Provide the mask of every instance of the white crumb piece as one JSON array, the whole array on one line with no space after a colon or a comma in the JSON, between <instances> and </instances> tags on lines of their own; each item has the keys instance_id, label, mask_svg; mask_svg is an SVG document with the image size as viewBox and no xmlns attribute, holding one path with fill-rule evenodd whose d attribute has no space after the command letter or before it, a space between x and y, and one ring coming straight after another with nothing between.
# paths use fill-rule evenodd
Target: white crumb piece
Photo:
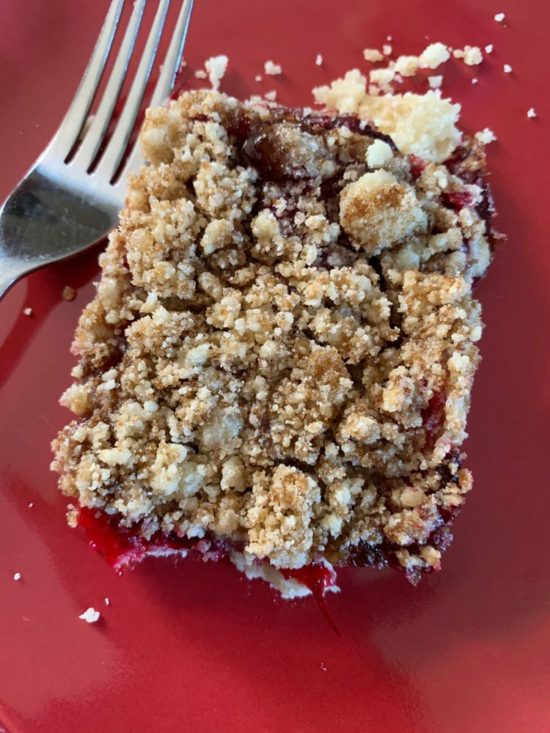
<instances>
[{"instance_id":1,"label":"white crumb piece","mask_svg":"<svg viewBox=\"0 0 550 733\"><path fill-rule=\"evenodd\" d=\"M387 41L391 41L393 40L393 36L391 35L387 35L386 38Z\"/></svg>"},{"instance_id":2,"label":"white crumb piece","mask_svg":"<svg viewBox=\"0 0 550 733\"><path fill-rule=\"evenodd\" d=\"M106 606L110 606L110 599L107 597L104 598L104 603Z\"/></svg>"},{"instance_id":3,"label":"white crumb piece","mask_svg":"<svg viewBox=\"0 0 550 733\"><path fill-rule=\"evenodd\" d=\"M13 576L13 580L16 581L20 581L22 578L22 574L19 572L15 572Z\"/></svg>"},{"instance_id":4,"label":"white crumb piece","mask_svg":"<svg viewBox=\"0 0 550 733\"><path fill-rule=\"evenodd\" d=\"M479 47L466 45L463 50L463 59L465 64L471 66L477 65L481 64L483 60L483 56L481 51Z\"/></svg>"},{"instance_id":5,"label":"white crumb piece","mask_svg":"<svg viewBox=\"0 0 550 733\"><path fill-rule=\"evenodd\" d=\"M33 502L29 502L28 507L29 509L33 508L34 504Z\"/></svg>"},{"instance_id":6,"label":"white crumb piece","mask_svg":"<svg viewBox=\"0 0 550 733\"><path fill-rule=\"evenodd\" d=\"M32 308L28 307L26 307L25 309L24 307L23 314L26 316L31 316L33 312Z\"/></svg>"},{"instance_id":7,"label":"white crumb piece","mask_svg":"<svg viewBox=\"0 0 550 733\"><path fill-rule=\"evenodd\" d=\"M320 665L320 669L325 672L327 671L327 668L324 662L321 662Z\"/></svg>"},{"instance_id":8,"label":"white crumb piece","mask_svg":"<svg viewBox=\"0 0 550 733\"><path fill-rule=\"evenodd\" d=\"M282 69L281 65L275 63L271 60L267 60L264 65L264 70L266 74L271 75L278 75L282 74Z\"/></svg>"},{"instance_id":9,"label":"white crumb piece","mask_svg":"<svg viewBox=\"0 0 550 733\"><path fill-rule=\"evenodd\" d=\"M505 13L501 12L500 12L496 14L495 13L494 19L495 21L500 23L504 22L505 18Z\"/></svg>"},{"instance_id":10,"label":"white crumb piece","mask_svg":"<svg viewBox=\"0 0 550 733\"><path fill-rule=\"evenodd\" d=\"M323 63L323 57L320 53L316 55L315 63L317 66L321 66Z\"/></svg>"},{"instance_id":11,"label":"white crumb piece","mask_svg":"<svg viewBox=\"0 0 550 733\"><path fill-rule=\"evenodd\" d=\"M363 50L363 55L366 61L373 63L375 63L383 60L384 58L383 54L379 50L367 48Z\"/></svg>"},{"instance_id":12,"label":"white crumb piece","mask_svg":"<svg viewBox=\"0 0 550 733\"><path fill-rule=\"evenodd\" d=\"M503 69L504 73L510 74L513 70L510 64L504 64Z\"/></svg>"},{"instance_id":13,"label":"white crumb piece","mask_svg":"<svg viewBox=\"0 0 550 733\"><path fill-rule=\"evenodd\" d=\"M211 86L215 90L219 89L221 80L225 74L228 64L228 57L225 55L219 55L210 58L205 62L205 66Z\"/></svg>"},{"instance_id":14,"label":"white crumb piece","mask_svg":"<svg viewBox=\"0 0 550 733\"><path fill-rule=\"evenodd\" d=\"M527 117L530 118L536 118L537 116L536 110L532 107L527 111Z\"/></svg>"},{"instance_id":15,"label":"white crumb piece","mask_svg":"<svg viewBox=\"0 0 550 733\"><path fill-rule=\"evenodd\" d=\"M430 88L435 89L437 89L441 87L443 79L443 76L439 75L441 76L430 76L428 77L428 81Z\"/></svg>"},{"instance_id":16,"label":"white crumb piece","mask_svg":"<svg viewBox=\"0 0 550 733\"><path fill-rule=\"evenodd\" d=\"M369 168L378 168L387 164L393 158L393 151L389 144L381 140L376 140L367 148L366 161Z\"/></svg>"},{"instance_id":17,"label":"white crumb piece","mask_svg":"<svg viewBox=\"0 0 550 733\"><path fill-rule=\"evenodd\" d=\"M263 78L262 75L259 74L255 76L255 81L257 82L261 82Z\"/></svg>"},{"instance_id":18,"label":"white crumb piece","mask_svg":"<svg viewBox=\"0 0 550 733\"><path fill-rule=\"evenodd\" d=\"M476 133L475 137L477 141L485 145L497 140L497 139L493 131L489 128L484 128L483 130Z\"/></svg>"},{"instance_id":19,"label":"white crumb piece","mask_svg":"<svg viewBox=\"0 0 550 733\"><path fill-rule=\"evenodd\" d=\"M382 47L383 54L386 56L388 56L392 54L392 46L387 44L384 44Z\"/></svg>"},{"instance_id":20,"label":"white crumb piece","mask_svg":"<svg viewBox=\"0 0 550 733\"><path fill-rule=\"evenodd\" d=\"M317 103L323 104L332 109L336 109L342 113L356 113L366 94L366 77L360 73L359 69L352 69L346 73L342 79L338 79L334 81L328 86L321 86L313 89L313 95Z\"/></svg>"},{"instance_id":21,"label":"white crumb piece","mask_svg":"<svg viewBox=\"0 0 550 733\"><path fill-rule=\"evenodd\" d=\"M445 63L450 57L449 51L446 45L440 42L436 42L427 46L425 50L419 55L419 66L424 69L427 68L434 69L443 63Z\"/></svg>"},{"instance_id":22,"label":"white crumb piece","mask_svg":"<svg viewBox=\"0 0 550 733\"><path fill-rule=\"evenodd\" d=\"M89 607L86 611L79 615L79 619L83 620L90 624L95 623L99 620L100 616L99 611L96 611L93 607Z\"/></svg>"},{"instance_id":23,"label":"white crumb piece","mask_svg":"<svg viewBox=\"0 0 550 733\"><path fill-rule=\"evenodd\" d=\"M473 86L474 85L477 85L479 81L478 78L472 78L471 82Z\"/></svg>"},{"instance_id":24,"label":"white crumb piece","mask_svg":"<svg viewBox=\"0 0 550 733\"><path fill-rule=\"evenodd\" d=\"M369 78L370 82L379 85L383 88L390 84L394 80L395 76L395 71L390 68L381 68L369 71Z\"/></svg>"},{"instance_id":25,"label":"white crumb piece","mask_svg":"<svg viewBox=\"0 0 550 733\"><path fill-rule=\"evenodd\" d=\"M76 295L76 290L70 286L66 285L63 289L62 294L62 298L67 301L71 301L75 299Z\"/></svg>"},{"instance_id":26,"label":"white crumb piece","mask_svg":"<svg viewBox=\"0 0 550 733\"><path fill-rule=\"evenodd\" d=\"M489 44L485 46L485 51L487 54L491 54L492 53L494 49L494 45L493 44Z\"/></svg>"},{"instance_id":27,"label":"white crumb piece","mask_svg":"<svg viewBox=\"0 0 550 733\"><path fill-rule=\"evenodd\" d=\"M186 61L182 59L180 65L180 69L187 67L187 63Z\"/></svg>"},{"instance_id":28,"label":"white crumb piece","mask_svg":"<svg viewBox=\"0 0 550 733\"><path fill-rule=\"evenodd\" d=\"M401 75L406 77L410 77L415 75L419 67L419 61L418 57L410 55L412 56L401 56L395 61L394 68L395 72Z\"/></svg>"},{"instance_id":29,"label":"white crumb piece","mask_svg":"<svg viewBox=\"0 0 550 733\"><path fill-rule=\"evenodd\" d=\"M207 77L207 73L203 69L199 69L194 72L194 76L199 79L206 79Z\"/></svg>"},{"instance_id":30,"label":"white crumb piece","mask_svg":"<svg viewBox=\"0 0 550 733\"><path fill-rule=\"evenodd\" d=\"M276 100L277 92L274 90L273 90L266 92L264 96L266 100L274 102Z\"/></svg>"}]
</instances>

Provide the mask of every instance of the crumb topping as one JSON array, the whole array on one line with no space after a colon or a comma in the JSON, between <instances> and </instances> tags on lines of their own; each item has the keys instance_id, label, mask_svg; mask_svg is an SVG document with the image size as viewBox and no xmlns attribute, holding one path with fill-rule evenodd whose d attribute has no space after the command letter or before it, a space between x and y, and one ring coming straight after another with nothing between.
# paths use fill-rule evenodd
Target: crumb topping
<instances>
[{"instance_id":1,"label":"crumb topping","mask_svg":"<svg viewBox=\"0 0 550 733\"><path fill-rule=\"evenodd\" d=\"M80 359L62 401L77 417L53 443L62 491L86 507L98 507L149 537L159 531L189 538L213 535L229 540L253 560L267 560L276 568L298 568L321 557L333 562L380 566L390 559L412 575L437 566L449 538L445 526L461 505L471 485L470 474L459 463L481 329L480 308L471 291L472 281L482 275L490 262L490 200L483 179L483 146L457 135L454 106L434 95L424 108L412 97L364 100L364 87L355 105L386 121L381 130L351 115L338 116L243 104L216 92L186 92L166 108L148 110L140 141L148 164L130 181L125 209L101 259L102 275L95 297L80 317L73 348ZM417 126L408 132L398 122L404 105ZM334 86L321 95L338 107L341 94ZM425 159L403 153L426 148L433 154Z\"/></svg>"}]
</instances>

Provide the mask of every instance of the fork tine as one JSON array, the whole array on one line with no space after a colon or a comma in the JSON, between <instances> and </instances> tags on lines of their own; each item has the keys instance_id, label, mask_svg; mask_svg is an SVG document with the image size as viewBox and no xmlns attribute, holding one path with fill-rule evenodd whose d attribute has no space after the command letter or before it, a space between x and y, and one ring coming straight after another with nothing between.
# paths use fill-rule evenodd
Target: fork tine
<instances>
[{"instance_id":1,"label":"fork tine","mask_svg":"<svg viewBox=\"0 0 550 733\"><path fill-rule=\"evenodd\" d=\"M146 0L136 0L133 11L114 65L97 111L80 147L77 152L72 162L87 169L92 163L101 143L111 118L114 107L124 81L141 22Z\"/></svg>"},{"instance_id":2,"label":"fork tine","mask_svg":"<svg viewBox=\"0 0 550 733\"><path fill-rule=\"evenodd\" d=\"M180 64L194 2L194 0L184 0L177 20L166 56L162 65L162 69L151 99L150 106L157 106L163 103L168 97L172 89ZM116 185L123 184L126 173L136 169L142 158L138 142L136 142L125 164L119 180Z\"/></svg>"},{"instance_id":3,"label":"fork tine","mask_svg":"<svg viewBox=\"0 0 550 733\"><path fill-rule=\"evenodd\" d=\"M151 106L157 106L163 103L169 95L172 89L180 64L187 33L191 15L193 8L194 0L184 0L178 18L165 59L163 63L161 72L153 93L151 101Z\"/></svg>"},{"instance_id":4,"label":"fork tine","mask_svg":"<svg viewBox=\"0 0 550 733\"><path fill-rule=\"evenodd\" d=\"M94 174L110 181L115 174L122 158L136 118L150 74L157 50L169 6L170 0L160 0L156 15L141 59L127 99L112 136Z\"/></svg>"},{"instance_id":5,"label":"fork tine","mask_svg":"<svg viewBox=\"0 0 550 733\"><path fill-rule=\"evenodd\" d=\"M112 0L110 7L91 56L76 93L64 118L51 143L56 152L64 159L70 152L76 141L84 123L98 87L111 46L124 4L124 0Z\"/></svg>"}]
</instances>

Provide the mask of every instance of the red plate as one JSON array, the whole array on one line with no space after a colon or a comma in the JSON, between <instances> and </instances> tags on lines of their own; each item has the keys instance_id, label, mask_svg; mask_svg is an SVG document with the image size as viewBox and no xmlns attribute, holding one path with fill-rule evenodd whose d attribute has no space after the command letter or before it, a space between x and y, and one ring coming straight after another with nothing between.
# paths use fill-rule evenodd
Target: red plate
<instances>
[{"instance_id":1,"label":"red plate","mask_svg":"<svg viewBox=\"0 0 550 733\"><path fill-rule=\"evenodd\" d=\"M380 47L389 33L398 52L416 52L431 38L457 46L494 44L494 52L480 68L449 63L447 90L464 103L464 122L469 131L490 126L498 136L489 153L501 229L509 236L486 280L478 286L487 325L470 422L469 461L477 484L456 526L456 541L445 558L443 571L412 588L399 573L356 570L341 573L342 594L327 600L341 637L334 634L312 600L281 603L264 584L244 582L230 565L152 559L120 579L64 520L64 502L49 471L49 441L68 416L56 403L69 378L69 346L79 311L92 295L97 251L33 275L17 285L0 305L0 720L11 733L170 731L319 731L427 733L542 733L550 730L550 601L548 452L549 275L548 220L548 30L550 7L542 2L513 0L306 0L269 3L252 0L197 0L186 56L192 70L211 54L228 53L231 66L223 88L239 95L276 88L283 102L308 105L311 87L362 63L363 47ZM70 99L106 9L108 1L64 0L1 0L0 85L2 104L0 196L4 196L47 142ZM267 58L283 64L285 75L254 83ZM77 618L89 605L102 610L102 622L90 626ZM67 283L79 291L74 303L62 301L61 290ZM498 10L507 13L506 27L493 20ZM531 105L539 112L536 121L525 116ZM502 72L504 62L514 67L512 76ZM314 65L320 51L326 64Z\"/></svg>"}]
</instances>

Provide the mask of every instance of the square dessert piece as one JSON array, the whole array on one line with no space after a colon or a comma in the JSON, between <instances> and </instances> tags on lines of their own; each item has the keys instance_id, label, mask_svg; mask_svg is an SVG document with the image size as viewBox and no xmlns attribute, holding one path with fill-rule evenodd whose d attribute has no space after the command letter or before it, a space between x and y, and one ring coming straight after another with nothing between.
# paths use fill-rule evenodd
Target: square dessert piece
<instances>
[{"instance_id":1,"label":"square dessert piece","mask_svg":"<svg viewBox=\"0 0 550 733\"><path fill-rule=\"evenodd\" d=\"M391 139L360 118L245 104L217 92L189 92L162 108L148 110L141 140L147 163L129 183L126 205L101 261L102 273L96 295L80 317L73 348L80 361L62 401L77 417L54 440L54 469L60 473L60 489L73 500L70 519L85 526L93 542L119 568L149 554L194 551L211 560L227 556L250 577L264 577L288 597L336 588L333 566L400 566L414 583L422 572L440 568L441 553L451 541L450 526L473 482L460 454L481 332L480 305L472 296L472 283L485 272L491 256L491 198L483 179L484 155L476 141L465 140L443 164L401 154Z\"/></svg>"}]
</instances>

